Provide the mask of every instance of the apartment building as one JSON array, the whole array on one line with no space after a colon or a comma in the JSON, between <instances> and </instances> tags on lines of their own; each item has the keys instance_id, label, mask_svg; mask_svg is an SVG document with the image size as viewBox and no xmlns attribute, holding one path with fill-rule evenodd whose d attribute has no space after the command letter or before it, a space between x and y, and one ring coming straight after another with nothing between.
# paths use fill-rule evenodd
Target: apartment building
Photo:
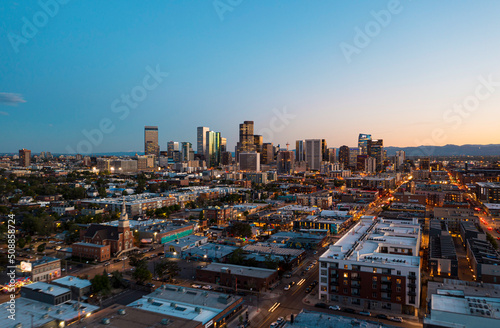
<instances>
[{"instance_id":1,"label":"apartment building","mask_svg":"<svg viewBox=\"0 0 500 328\"><path fill-rule=\"evenodd\" d=\"M415 315L420 305L420 277L421 267L419 254L421 239L421 229L416 219L410 221L374 218L363 218L320 257L319 285L319 299L336 301L349 306L354 306L369 310L389 309Z\"/></svg>"}]
</instances>

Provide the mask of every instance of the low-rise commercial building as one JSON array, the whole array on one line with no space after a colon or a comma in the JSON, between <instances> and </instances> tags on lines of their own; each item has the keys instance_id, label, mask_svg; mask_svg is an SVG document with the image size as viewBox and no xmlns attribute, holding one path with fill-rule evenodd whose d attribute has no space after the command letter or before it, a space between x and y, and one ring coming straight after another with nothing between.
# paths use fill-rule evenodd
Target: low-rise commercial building
<instances>
[{"instance_id":1,"label":"low-rise commercial building","mask_svg":"<svg viewBox=\"0 0 500 328\"><path fill-rule=\"evenodd\" d=\"M216 263L211 263L205 267L197 269L196 274L196 280L209 283L213 283L235 289L257 290L262 291L268 289L273 284L278 281L278 271L269 269L251 267L228 264Z\"/></svg>"},{"instance_id":2,"label":"low-rise commercial building","mask_svg":"<svg viewBox=\"0 0 500 328\"><path fill-rule=\"evenodd\" d=\"M31 273L31 281L35 282L44 281L50 281L57 278L61 277L61 260L57 258L49 257L42 257L44 258L32 262Z\"/></svg>"},{"instance_id":3,"label":"low-rise commercial building","mask_svg":"<svg viewBox=\"0 0 500 328\"><path fill-rule=\"evenodd\" d=\"M467 247L466 246L467 257L474 274L476 281L481 281L487 283L500 283L500 255L493 247L490 242L477 239L470 239L466 241Z\"/></svg>"},{"instance_id":4,"label":"low-rise commercial building","mask_svg":"<svg viewBox=\"0 0 500 328\"><path fill-rule=\"evenodd\" d=\"M200 322L206 328L223 326L236 319L243 309L243 300L241 297L202 290L193 288L189 288L173 285L164 285L152 293L144 296L138 300L131 303L128 307L136 309L138 308L145 311L156 313L167 316Z\"/></svg>"}]
</instances>

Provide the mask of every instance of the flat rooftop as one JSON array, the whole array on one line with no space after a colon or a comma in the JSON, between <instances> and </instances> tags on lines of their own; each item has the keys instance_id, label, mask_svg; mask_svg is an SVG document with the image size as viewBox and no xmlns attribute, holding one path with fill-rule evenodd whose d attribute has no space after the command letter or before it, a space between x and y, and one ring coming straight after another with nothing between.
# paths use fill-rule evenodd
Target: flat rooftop
<instances>
[{"instance_id":1,"label":"flat rooftop","mask_svg":"<svg viewBox=\"0 0 500 328\"><path fill-rule=\"evenodd\" d=\"M60 262L60 259L52 257L43 257L43 258L36 260L32 262L32 267L39 265L47 264L48 263L58 261Z\"/></svg>"},{"instance_id":2,"label":"flat rooftop","mask_svg":"<svg viewBox=\"0 0 500 328\"><path fill-rule=\"evenodd\" d=\"M414 254L418 252L420 239L420 225L405 221L400 220L368 219L363 218L340 239L323 254L320 258L351 260L363 262L377 262L409 266L420 266L420 257L414 256L384 253L380 253L380 246L391 247L399 247L415 249ZM357 260L357 254L359 254L359 260Z\"/></svg>"},{"instance_id":3,"label":"flat rooftop","mask_svg":"<svg viewBox=\"0 0 500 328\"><path fill-rule=\"evenodd\" d=\"M314 327L329 328L350 328L354 327L369 328L373 328L394 327L396 326L387 325L382 322L377 322L373 320L368 321L368 320L357 319L340 315L337 313L332 313L330 314L322 312L318 312L302 310L295 318L293 324L288 322L282 327L289 328L310 328Z\"/></svg>"},{"instance_id":4,"label":"flat rooftop","mask_svg":"<svg viewBox=\"0 0 500 328\"><path fill-rule=\"evenodd\" d=\"M272 245L274 244L267 244L270 246L264 245L247 245L243 247L243 250L250 252L265 254L271 254L283 256L288 255L295 257L296 257L300 255L305 252L304 251L299 249L294 249L283 247L278 247L280 246L273 247Z\"/></svg>"},{"instance_id":5,"label":"flat rooftop","mask_svg":"<svg viewBox=\"0 0 500 328\"><path fill-rule=\"evenodd\" d=\"M221 272L226 269L231 270L231 274L246 276L252 276L258 278L266 278L270 276L276 272L276 270L260 268L244 266L235 265L229 264L216 263L212 263L203 268L198 270L217 272Z\"/></svg>"},{"instance_id":6,"label":"flat rooftop","mask_svg":"<svg viewBox=\"0 0 500 328\"><path fill-rule=\"evenodd\" d=\"M50 295L55 296L63 295L64 294L70 292L70 290L66 288L55 285L50 284L43 282L37 282L35 283L22 286L22 288L28 289Z\"/></svg>"},{"instance_id":7,"label":"flat rooftop","mask_svg":"<svg viewBox=\"0 0 500 328\"><path fill-rule=\"evenodd\" d=\"M448 312L470 316L487 317L487 318L500 319L500 298L472 297L467 297L463 298L444 295L433 294L431 298L431 311L437 311Z\"/></svg>"},{"instance_id":8,"label":"flat rooftop","mask_svg":"<svg viewBox=\"0 0 500 328\"><path fill-rule=\"evenodd\" d=\"M8 319L9 312L7 310L9 303L2 303L0 306L2 309L2 313L0 317L0 328L11 328L20 323L24 327L39 327L49 322L56 320L65 321L69 321L76 318L80 315L84 315L97 311L99 307L83 303L82 302L78 308L78 302L74 301L70 301L57 305L56 306L22 297L16 299L16 319L15 321Z\"/></svg>"},{"instance_id":9,"label":"flat rooftop","mask_svg":"<svg viewBox=\"0 0 500 328\"><path fill-rule=\"evenodd\" d=\"M69 287L85 288L91 286L91 282L89 280L83 279L73 276L65 276L65 277L57 279L52 281L52 283L55 283Z\"/></svg>"},{"instance_id":10,"label":"flat rooftop","mask_svg":"<svg viewBox=\"0 0 500 328\"><path fill-rule=\"evenodd\" d=\"M121 305L114 305L104 309L91 316L71 325L71 327L79 328L94 327L123 328L121 327L134 328L158 328L167 326L171 328L192 328L201 327L202 323L197 321L185 319L179 317L169 316L162 314L144 310L139 308L134 308ZM105 318L109 320L109 324L104 325L102 322Z\"/></svg>"},{"instance_id":11,"label":"flat rooftop","mask_svg":"<svg viewBox=\"0 0 500 328\"><path fill-rule=\"evenodd\" d=\"M185 319L198 321L205 324L211 320L217 315L237 302L242 298L229 295L213 292L192 288L181 287L174 285L165 285L152 293L144 296L140 299L128 305L130 308L136 308L161 314Z\"/></svg>"}]
</instances>

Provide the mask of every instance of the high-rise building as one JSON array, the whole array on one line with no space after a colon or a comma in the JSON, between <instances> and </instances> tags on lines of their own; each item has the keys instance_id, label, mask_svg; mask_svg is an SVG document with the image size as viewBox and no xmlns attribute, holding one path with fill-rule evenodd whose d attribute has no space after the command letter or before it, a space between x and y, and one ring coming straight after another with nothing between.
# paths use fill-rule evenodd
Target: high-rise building
<instances>
[{"instance_id":1,"label":"high-rise building","mask_svg":"<svg viewBox=\"0 0 500 328\"><path fill-rule=\"evenodd\" d=\"M169 141L167 145L167 155L169 158L173 158L173 152L176 151L180 151L179 142Z\"/></svg>"},{"instance_id":2,"label":"high-rise building","mask_svg":"<svg viewBox=\"0 0 500 328\"><path fill-rule=\"evenodd\" d=\"M158 127L156 126L145 126L144 133L144 147L145 155L154 155L159 158L159 154L160 150L158 142Z\"/></svg>"},{"instance_id":3,"label":"high-rise building","mask_svg":"<svg viewBox=\"0 0 500 328\"><path fill-rule=\"evenodd\" d=\"M259 172L260 172L260 155L258 152L252 151L254 152L243 152L239 154L240 156L240 170L244 171Z\"/></svg>"},{"instance_id":4,"label":"high-rise building","mask_svg":"<svg viewBox=\"0 0 500 328\"><path fill-rule=\"evenodd\" d=\"M420 164L419 166L420 170L425 170L429 171L430 169L430 158L428 157L424 158L420 158Z\"/></svg>"},{"instance_id":5,"label":"high-rise building","mask_svg":"<svg viewBox=\"0 0 500 328\"><path fill-rule=\"evenodd\" d=\"M328 161L331 163L336 163L337 161L337 152L336 148L329 148L328 151Z\"/></svg>"},{"instance_id":6,"label":"high-rise building","mask_svg":"<svg viewBox=\"0 0 500 328\"><path fill-rule=\"evenodd\" d=\"M227 138L225 138L221 137L221 152L226 152L227 150Z\"/></svg>"},{"instance_id":7,"label":"high-rise building","mask_svg":"<svg viewBox=\"0 0 500 328\"><path fill-rule=\"evenodd\" d=\"M401 170L403 169L406 157L405 151L401 150L397 150L399 151L396 151L395 160L395 165L397 170Z\"/></svg>"},{"instance_id":8,"label":"high-rise building","mask_svg":"<svg viewBox=\"0 0 500 328\"><path fill-rule=\"evenodd\" d=\"M349 151L350 158L349 159L349 164L351 168L351 169L355 170L356 169L357 161L357 157L359 154L359 149L357 148L350 148Z\"/></svg>"},{"instance_id":9,"label":"high-rise building","mask_svg":"<svg viewBox=\"0 0 500 328\"><path fill-rule=\"evenodd\" d=\"M189 161L194 160L194 153L192 147L192 143L188 142L182 142L181 151L181 157L182 161Z\"/></svg>"},{"instance_id":10,"label":"high-rise building","mask_svg":"<svg viewBox=\"0 0 500 328\"><path fill-rule=\"evenodd\" d=\"M237 144L237 152L236 157L239 161L239 153L244 152L248 152L255 151L255 147L254 128L254 121L243 121L245 122L239 125L239 141Z\"/></svg>"},{"instance_id":11,"label":"high-rise building","mask_svg":"<svg viewBox=\"0 0 500 328\"><path fill-rule=\"evenodd\" d=\"M274 148L272 143L264 143L261 155L261 163L264 164L269 164L273 161L274 157Z\"/></svg>"},{"instance_id":12,"label":"high-rise building","mask_svg":"<svg viewBox=\"0 0 500 328\"><path fill-rule=\"evenodd\" d=\"M295 153L296 155L296 161L299 162L305 161L305 144L304 140L297 140L296 143Z\"/></svg>"},{"instance_id":13,"label":"high-rise building","mask_svg":"<svg viewBox=\"0 0 500 328\"><path fill-rule=\"evenodd\" d=\"M255 151L256 151L262 154L263 143L263 139L262 135L254 135L254 143Z\"/></svg>"},{"instance_id":14,"label":"high-rise building","mask_svg":"<svg viewBox=\"0 0 500 328\"><path fill-rule=\"evenodd\" d=\"M207 127L197 127L197 154L201 154L201 155L205 156L206 150L206 144L207 146L206 138L206 134L210 129Z\"/></svg>"},{"instance_id":15,"label":"high-rise building","mask_svg":"<svg viewBox=\"0 0 500 328\"><path fill-rule=\"evenodd\" d=\"M20 166L26 167L30 166L31 162L31 150L24 149L20 149L22 150L19 150L19 154Z\"/></svg>"},{"instance_id":16,"label":"high-rise building","mask_svg":"<svg viewBox=\"0 0 500 328\"><path fill-rule=\"evenodd\" d=\"M329 156L328 149L326 141L326 139L321 139L322 147L322 161L324 161L328 162L329 160Z\"/></svg>"},{"instance_id":17,"label":"high-rise building","mask_svg":"<svg viewBox=\"0 0 500 328\"><path fill-rule=\"evenodd\" d=\"M377 170L381 170L384 159L383 139L378 139L380 140L369 140L368 143L368 156L372 157L376 159L377 169Z\"/></svg>"},{"instance_id":18,"label":"high-rise building","mask_svg":"<svg viewBox=\"0 0 500 328\"><path fill-rule=\"evenodd\" d=\"M309 166L309 170L315 170L319 171L321 167L321 163L323 158L323 152L322 139L306 139L305 142L305 159Z\"/></svg>"},{"instance_id":19,"label":"high-rise building","mask_svg":"<svg viewBox=\"0 0 500 328\"><path fill-rule=\"evenodd\" d=\"M350 151L348 146L344 145L339 148L339 161L342 165L343 163L343 168L346 169L349 167L350 162Z\"/></svg>"},{"instance_id":20,"label":"high-rise building","mask_svg":"<svg viewBox=\"0 0 500 328\"><path fill-rule=\"evenodd\" d=\"M222 152L221 160L221 164L224 165L230 165L232 162L232 156L231 152L223 151L225 152Z\"/></svg>"},{"instance_id":21,"label":"high-rise building","mask_svg":"<svg viewBox=\"0 0 500 328\"><path fill-rule=\"evenodd\" d=\"M295 155L293 151L287 151L289 150L285 151L280 151L278 155L277 162L277 167L278 173L290 174L294 172Z\"/></svg>"},{"instance_id":22,"label":"high-rise building","mask_svg":"<svg viewBox=\"0 0 500 328\"><path fill-rule=\"evenodd\" d=\"M372 140L371 134L359 134L358 141L358 146L360 154L361 155L368 155L368 142Z\"/></svg>"},{"instance_id":23,"label":"high-rise building","mask_svg":"<svg viewBox=\"0 0 500 328\"><path fill-rule=\"evenodd\" d=\"M207 147L205 157L206 163L208 167L215 167L219 165L221 161L221 132L208 131L206 134L206 139Z\"/></svg>"}]
</instances>

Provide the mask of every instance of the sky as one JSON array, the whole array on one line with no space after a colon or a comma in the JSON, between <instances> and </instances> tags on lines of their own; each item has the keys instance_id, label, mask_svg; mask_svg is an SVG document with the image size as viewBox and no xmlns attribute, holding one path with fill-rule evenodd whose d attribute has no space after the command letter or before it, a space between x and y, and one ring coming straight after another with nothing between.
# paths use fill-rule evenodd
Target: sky
<instances>
[{"instance_id":1,"label":"sky","mask_svg":"<svg viewBox=\"0 0 500 328\"><path fill-rule=\"evenodd\" d=\"M300 1L234 0L176 1L19 0L0 2L0 152L17 152L20 148L57 153L89 153L143 151L144 125L158 125L160 148L165 149L169 140L191 142L196 150L196 126L207 126L226 137L230 150L237 143L239 124L246 120L255 121L255 134L262 134L266 142L294 147L297 139L325 138L329 147L356 146L358 133L370 133L374 139L384 139L384 146L403 146L500 143L500 69L498 63L500 44L498 40L500 2L488 1Z\"/></svg>"}]
</instances>

